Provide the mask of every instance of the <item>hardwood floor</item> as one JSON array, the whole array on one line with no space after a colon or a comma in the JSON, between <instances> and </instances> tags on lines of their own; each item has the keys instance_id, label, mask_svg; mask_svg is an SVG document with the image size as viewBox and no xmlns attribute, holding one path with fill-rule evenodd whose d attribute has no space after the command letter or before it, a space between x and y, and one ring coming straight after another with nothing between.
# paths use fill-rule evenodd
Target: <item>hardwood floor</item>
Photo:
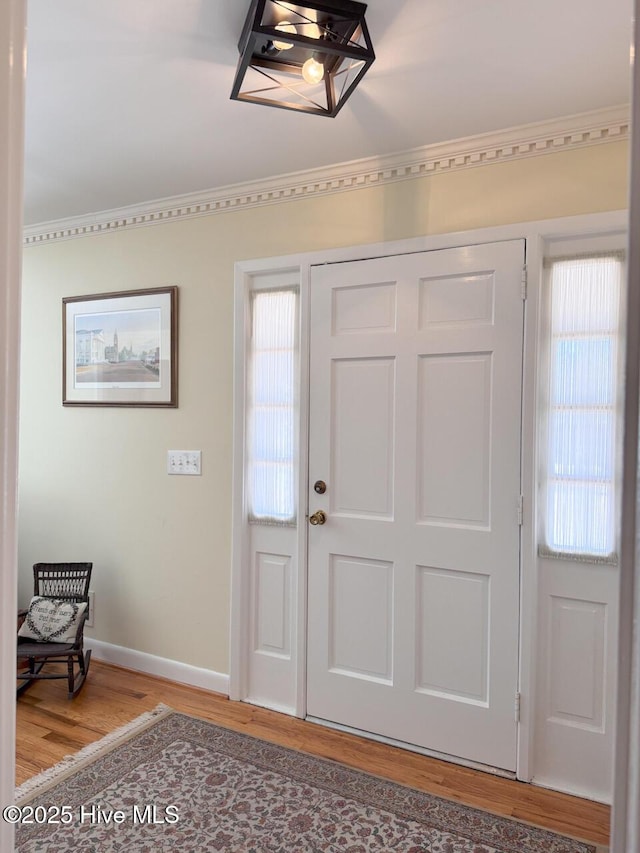
<instances>
[{"instance_id":1,"label":"hardwood floor","mask_svg":"<svg viewBox=\"0 0 640 853\"><path fill-rule=\"evenodd\" d=\"M162 702L177 710L295 749L343 762L348 765L448 799L458 801L599 844L608 844L610 810L606 806L472 770L357 737L246 704L231 702L223 696L93 661L85 687L75 700L67 700L64 681L42 682L34 686L17 701L17 738L16 783L20 783L155 706Z\"/></svg>"}]
</instances>

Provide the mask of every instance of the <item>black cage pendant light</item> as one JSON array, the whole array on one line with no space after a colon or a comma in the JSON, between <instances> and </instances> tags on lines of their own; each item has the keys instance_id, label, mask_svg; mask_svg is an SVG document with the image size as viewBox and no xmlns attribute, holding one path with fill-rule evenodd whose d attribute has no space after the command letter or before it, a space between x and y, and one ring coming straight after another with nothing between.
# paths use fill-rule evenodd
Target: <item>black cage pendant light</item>
<instances>
[{"instance_id":1,"label":"black cage pendant light","mask_svg":"<svg viewBox=\"0 0 640 853\"><path fill-rule=\"evenodd\" d=\"M231 98L270 106L332 117L337 114L373 62L375 57L365 19L366 4L349 0L305 0L301 3L292 3L281 0L252 0L238 46L240 56Z\"/></svg>"}]
</instances>

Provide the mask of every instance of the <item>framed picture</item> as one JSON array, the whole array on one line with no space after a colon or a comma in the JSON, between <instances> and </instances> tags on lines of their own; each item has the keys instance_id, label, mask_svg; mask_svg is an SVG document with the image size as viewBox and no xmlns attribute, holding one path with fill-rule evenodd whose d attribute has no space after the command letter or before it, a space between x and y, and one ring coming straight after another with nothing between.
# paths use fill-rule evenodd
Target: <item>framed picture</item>
<instances>
[{"instance_id":1,"label":"framed picture","mask_svg":"<svg viewBox=\"0 0 640 853\"><path fill-rule=\"evenodd\" d=\"M108 406L177 407L178 333L177 286L137 290L63 298L63 406Z\"/></svg>"}]
</instances>

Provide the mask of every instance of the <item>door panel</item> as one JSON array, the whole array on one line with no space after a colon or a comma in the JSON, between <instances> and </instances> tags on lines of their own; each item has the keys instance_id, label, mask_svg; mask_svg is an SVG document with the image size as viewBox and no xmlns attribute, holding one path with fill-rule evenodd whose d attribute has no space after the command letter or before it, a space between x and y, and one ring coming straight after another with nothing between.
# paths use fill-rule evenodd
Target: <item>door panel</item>
<instances>
[{"instance_id":1,"label":"door panel","mask_svg":"<svg viewBox=\"0 0 640 853\"><path fill-rule=\"evenodd\" d=\"M311 321L310 485L320 479L327 481L327 493L318 496L310 487L309 512L324 510L327 523L309 528L308 665L308 714L487 765L516 770L516 729L514 706L518 674L520 434L523 305L520 288L524 241L508 242L325 266L312 270Z\"/></svg>"},{"instance_id":2,"label":"door panel","mask_svg":"<svg viewBox=\"0 0 640 853\"><path fill-rule=\"evenodd\" d=\"M489 690L488 676L489 672L489 595L490 577L484 574L418 567L416 636L418 643L416 690L430 695L470 702L488 706ZM448 649L446 657L439 651L443 645Z\"/></svg>"},{"instance_id":3,"label":"door panel","mask_svg":"<svg viewBox=\"0 0 640 853\"><path fill-rule=\"evenodd\" d=\"M330 566L330 594L329 665L332 672L392 684L393 616L393 565L387 562L357 559L332 554ZM354 600L358 602L357 608L352 607Z\"/></svg>"},{"instance_id":4,"label":"door panel","mask_svg":"<svg viewBox=\"0 0 640 853\"><path fill-rule=\"evenodd\" d=\"M459 354L418 357L418 521L423 523L489 527L490 495L490 444L492 389L492 353Z\"/></svg>"},{"instance_id":5,"label":"door panel","mask_svg":"<svg viewBox=\"0 0 640 853\"><path fill-rule=\"evenodd\" d=\"M331 429L331 513L365 515L380 518L393 517L394 419L395 364L393 358L373 359L337 360L333 362L332 386L333 390ZM367 424L366 439L364 442L360 427L364 419Z\"/></svg>"}]
</instances>

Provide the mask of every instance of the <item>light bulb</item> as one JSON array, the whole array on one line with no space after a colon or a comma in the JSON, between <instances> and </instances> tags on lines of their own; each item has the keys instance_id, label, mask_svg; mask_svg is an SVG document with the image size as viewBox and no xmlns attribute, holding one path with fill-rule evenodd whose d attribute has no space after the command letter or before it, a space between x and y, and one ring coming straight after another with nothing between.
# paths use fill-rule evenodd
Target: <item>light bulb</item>
<instances>
[{"instance_id":1,"label":"light bulb","mask_svg":"<svg viewBox=\"0 0 640 853\"><path fill-rule=\"evenodd\" d=\"M309 84L317 84L324 78L324 65L312 57L306 61L302 67L302 75L305 81Z\"/></svg>"},{"instance_id":2,"label":"light bulb","mask_svg":"<svg viewBox=\"0 0 640 853\"><path fill-rule=\"evenodd\" d=\"M276 25L275 29L281 32L295 35L297 32L296 28L292 23L284 21ZM273 44L276 49L280 51L289 50L295 46L290 42L274 40Z\"/></svg>"}]
</instances>

